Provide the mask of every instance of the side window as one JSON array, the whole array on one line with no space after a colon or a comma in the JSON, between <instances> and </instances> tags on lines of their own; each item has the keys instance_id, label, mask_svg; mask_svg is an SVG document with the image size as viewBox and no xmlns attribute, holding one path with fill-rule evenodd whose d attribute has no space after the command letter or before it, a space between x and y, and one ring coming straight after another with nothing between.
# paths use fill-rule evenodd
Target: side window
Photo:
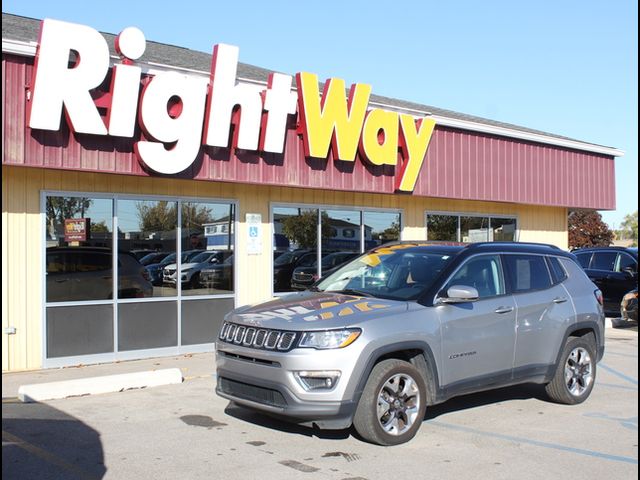
<instances>
[{"instance_id":1,"label":"side window","mask_svg":"<svg viewBox=\"0 0 640 480\"><path fill-rule=\"evenodd\" d=\"M630 268L637 271L637 261L629 255L624 253L620 253L616 262L615 272L623 272Z\"/></svg>"},{"instance_id":2,"label":"side window","mask_svg":"<svg viewBox=\"0 0 640 480\"><path fill-rule=\"evenodd\" d=\"M547 257L547 259L553 283L554 284L558 284L564 281L568 277L558 258L556 257Z\"/></svg>"},{"instance_id":3,"label":"side window","mask_svg":"<svg viewBox=\"0 0 640 480\"><path fill-rule=\"evenodd\" d=\"M588 269L589 267L590 262L592 254L590 253L578 253L580 254L576 254L577 259L580 264L584 269Z\"/></svg>"},{"instance_id":4,"label":"side window","mask_svg":"<svg viewBox=\"0 0 640 480\"><path fill-rule=\"evenodd\" d=\"M591 269L607 271L613 271L615 263L617 256L617 252L596 252L591 263Z\"/></svg>"},{"instance_id":5,"label":"side window","mask_svg":"<svg viewBox=\"0 0 640 480\"><path fill-rule=\"evenodd\" d=\"M545 289L551 286L551 281L550 274L543 256L533 255L505 255L505 262L514 293L519 293L528 291Z\"/></svg>"},{"instance_id":6,"label":"side window","mask_svg":"<svg viewBox=\"0 0 640 480\"><path fill-rule=\"evenodd\" d=\"M446 288L456 285L470 286L476 288L481 298L505 294L505 289L504 282L500 259L498 255L485 255L474 257L463 264L450 280Z\"/></svg>"}]
</instances>

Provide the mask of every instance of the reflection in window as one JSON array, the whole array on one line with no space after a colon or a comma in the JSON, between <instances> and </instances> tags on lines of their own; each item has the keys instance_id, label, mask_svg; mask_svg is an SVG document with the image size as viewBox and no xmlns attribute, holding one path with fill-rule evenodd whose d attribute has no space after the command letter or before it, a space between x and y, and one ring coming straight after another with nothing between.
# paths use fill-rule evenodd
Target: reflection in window
<instances>
[{"instance_id":1,"label":"reflection in window","mask_svg":"<svg viewBox=\"0 0 640 480\"><path fill-rule=\"evenodd\" d=\"M508 271L514 293L518 293L549 288L552 284L549 271L543 256L523 255L505 255L504 258L507 271Z\"/></svg>"},{"instance_id":2,"label":"reflection in window","mask_svg":"<svg viewBox=\"0 0 640 480\"><path fill-rule=\"evenodd\" d=\"M182 287L182 294L190 296L197 295L227 294L233 292L234 257L233 253L234 249L235 206L231 204L200 202L182 202L182 245L183 257L179 274L174 269L169 271L165 270L165 283L176 289L178 281Z\"/></svg>"},{"instance_id":3,"label":"reflection in window","mask_svg":"<svg viewBox=\"0 0 640 480\"><path fill-rule=\"evenodd\" d=\"M112 246L113 204L112 200L83 197L72 197L50 196L46 198L46 302L105 300L113 297L112 256Z\"/></svg>"},{"instance_id":4,"label":"reflection in window","mask_svg":"<svg viewBox=\"0 0 640 480\"><path fill-rule=\"evenodd\" d=\"M458 216L429 214L427 218L427 239L431 241L443 241L454 242L458 241Z\"/></svg>"},{"instance_id":5,"label":"reflection in window","mask_svg":"<svg viewBox=\"0 0 640 480\"><path fill-rule=\"evenodd\" d=\"M493 236L492 241L516 241L516 220L513 218L491 218L491 227Z\"/></svg>"},{"instance_id":6,"label":"reflection in window","mask_svg":"<svg viewBox=\"0 0 640 480\"><path fill-rule=\"evenodd\" d=\"M386 243L400 240L400 213L394 212L364 212L364 218L363 220L365 232L365 251Z\"/></svg>"},{"instance_id":7,"label":"reflection in window","mask_svg":"<svg viewBox=\"0 0 640 480\"><path fill-rule=\"evenodd\" d=\"M483 242L489 241L489 219L485 217L476 217L462 216L460 219L460 241L464 243Z\"/></svg>"},{"instance_id":8,"label":"reflection in window","mask_svg":"<svg viewBox=\"0 0 640 480\"><path fill-rule=\"evenodd\" d=\"M176 296L176 291L163 285L163 274L164 268L175 263L178 202L143 200L132 200L126 199L117 201L118 217L118 249L122 252L128 252L136 256L141 264L145 261L143 273L152 284L152 297ZM118 280L121 290L130 288L135 279L137 270L128 257L118 270Z\"/></svg>"},{"instance_id":9,"label":"reflection in window","mask_svg":"<svg viewBox=\"0 0 640 480\"><path fill-rule=\"evenodd\" d=\"M298 267L298 263L306 256L305 262L310 259L312 262L317 260L318 222L318 209L312 209L282 207L273 209L274 249L274 261L273 284L274 292L286 292L292 290L291 282L294 270ZM322 233L330 233L331 228L325 215L322 222Z\"/></svg>"}]
</instances>

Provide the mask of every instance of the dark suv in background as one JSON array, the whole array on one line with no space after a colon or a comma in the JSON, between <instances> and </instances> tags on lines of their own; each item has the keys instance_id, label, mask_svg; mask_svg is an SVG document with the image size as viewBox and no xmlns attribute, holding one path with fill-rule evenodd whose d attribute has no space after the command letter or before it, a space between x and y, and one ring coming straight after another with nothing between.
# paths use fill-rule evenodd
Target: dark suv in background
<instances>
[{"instance_id":1,"label":"dark suv in background","mask_svg":"<svg viewBox=\"0 0 640 480\"><path fill-rule=\"evenodd\" d=\"M572 251L589 277L603 293L604 299L604 308L607 316L618 317L620 314L621 304L625 295L638 287L638 249L621 247L592 247Z\"/></svg>"}]
</instances>

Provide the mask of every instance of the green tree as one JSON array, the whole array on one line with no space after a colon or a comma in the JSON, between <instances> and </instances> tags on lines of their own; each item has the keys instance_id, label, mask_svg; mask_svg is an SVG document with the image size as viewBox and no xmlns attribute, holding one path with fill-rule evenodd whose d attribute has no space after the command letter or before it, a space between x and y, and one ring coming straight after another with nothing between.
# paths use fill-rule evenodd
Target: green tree
<instances>
[{"instance_id":1,"label":"green tree","mask_svg":"<svg viewBox=\"0 0 640 480\"><path fill-rule=\"evenodd\" d=\"M568 221L569 229L569 248L578 248L598 246L609 246L612 242L614 237L614 233L602 219L601 215L596 211L579 210L581 211L573 211L569 213Z\"/></svg>"},{"instance_id":2,"label":"green tree","mask_svg":"<svg viewBox=\"0 0 640 480\"><path fill-rule=\"evenodd\" d=\"M97 223L91 222L90 229L91 233L108 233L110 230L106 223L107 222L103 220L103 221Z\"/></svg>"},{"instance_id":3,"label":"green tree","mask_svg":"<svg viewBox=\"0 0 640 480\"><path fill-rule=\"evenodd\" d=\"M136 207L140 230L144 232L151 232L170 231L176 229L177 223L176 202L159 201L152 204L145 202L137 202Z\"/></svg>"},{"instance_id":4,"label":"green tree","mask_svg":"<svg viewBox=\"0 0 640 480\"><path fill-rule=\"evenodd\" d=\"M317 247L317 224L318 220L317 211L313 210L304 210L296 216L288 216L282 220L283 229L283 233L291 242L296 244L301 248L313 248ZM327 213L323 212L321 216L321 222L322 238L331 238L331 228L329 218Z\"/></svg>"},{"instance_id":5,"label":"green tree","mask_svg":"<svg viewBox=\"0 0 640 480\"><path fill-rule=\"evenodd\" d=\"M619 231L619 238L624 239L629 239L633 241L633 246L638 246L638 213L637 209L634 213L626 215L624 218Z\"/></svg>"}]
</instances>

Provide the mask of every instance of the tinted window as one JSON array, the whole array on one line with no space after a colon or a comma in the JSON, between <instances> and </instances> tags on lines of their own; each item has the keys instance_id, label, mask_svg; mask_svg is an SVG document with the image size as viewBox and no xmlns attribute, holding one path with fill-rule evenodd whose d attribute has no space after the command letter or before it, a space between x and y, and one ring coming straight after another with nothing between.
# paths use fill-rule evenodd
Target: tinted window
<instances>
[{"instance_id":1,"label":"tinted window","mask_svg":"<svg viewBox=\"0 0 640 480\"><path fill-rule=\"evenodd\" d=\"M623 272L629 268L633 269L637 271L637 261L629 255L620 252L616 265L616 272Z\"/></svg>"},{"instance_id":2,"label":"tinted window","mask_svg":"<svg viewBox=\"0 0 640 480\"><path fill-rule=\"evenodd\" d=\"M510 279L514 293L525 292L524 291L545 289L551 287L551 281L550 274L543 256L527 255L505 255L505 263Z\"/></svg>"},{"instance_id":3,"label":"tinted window","mask_svg":"<svg viewBox=\"0 0 640 480\"><path fill-rule=\"evenodd\" d=\"M591 269L609 271L613 271L615 263L617 256L617 252L595 252L591 264Z\"/></svg>"},{"instance_id":4,"label":"tinted window","mask_svg":"<svg viewBox=\"0 0 640 480\"><path fill-rule=\"evenodd\" d=\"M504 283L499 256L495 255L486 255L473 258L466 262L454 275L449 282L447 288L456 285L461 285L473 287L478 291L480 298L500 295L505 293Z\"/></svg>"},{"instance_id":5,"label":"tinted window","mask_svg":"<svg viewBox=\"0 0 640 480\"><path fill-rule=\"evenodd\" d=\"M576 256L580 265L585 269L589 268L589 264L591 259L591 253L578 253L580 254L576 254Z\"/></svg>"},{"instance_id":6,"label":"tinted window","mask_svg":"<svg viewBox=\"0 0 640 480\"><path fill-rule=\"evenodd\" d=\"M567 275L558 258L554 257L547 257L549 267L554 285L560 283L566 279Z\"/></svg>"}]
</instances>

